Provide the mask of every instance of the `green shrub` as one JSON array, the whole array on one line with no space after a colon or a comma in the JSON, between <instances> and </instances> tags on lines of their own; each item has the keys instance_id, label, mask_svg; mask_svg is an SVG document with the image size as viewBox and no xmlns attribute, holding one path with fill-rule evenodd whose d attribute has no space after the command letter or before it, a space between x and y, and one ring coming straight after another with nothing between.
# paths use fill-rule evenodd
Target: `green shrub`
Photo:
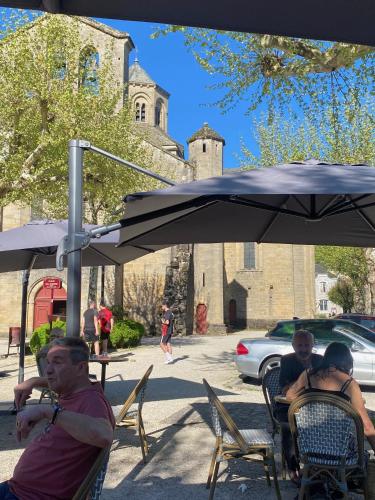
<instances>
[{"instance_id":1,"label":"green shrub","mask_svg":"<svg viewBox=\"0 0 375 500\"><path fill-rule=\"evenodd\" d=\"M50 323L46 323L41 325L33 331L30 341L30 349L33 354L37 354L37 353L43 346L47 345L50 341ZM60 320L53 322L52 323L52 330L56 329L58 330L62 330L65 336L66 330L66 323Z\"/></svg>"},{"instance_id":2,"label":"green shrub","mask_svg":"<svg viewBox=\"0 0 375 500\"><path fill-rule=\"evenodd\" d=\"M141 339L144 333L144 329L143 325L130 319L122 320L116 322L110 334L111 343L114 347L119 348L134 347L140 344Z\"/></svg>"}]
</instances>

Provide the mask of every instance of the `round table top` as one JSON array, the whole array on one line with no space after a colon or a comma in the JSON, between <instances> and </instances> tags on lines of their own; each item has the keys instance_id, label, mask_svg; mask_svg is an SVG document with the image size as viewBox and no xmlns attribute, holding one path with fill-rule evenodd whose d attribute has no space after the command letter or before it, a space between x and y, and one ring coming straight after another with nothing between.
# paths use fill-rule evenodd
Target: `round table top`
<instances>
[{"instance_id":1,"label":"round table top","mask_svg":"<svg viewBox=\"0 0 375 500\"><path fill-rule=\"evenodd\" d=\"M105 356L99 356L95 358L90 357L89 362L107 363L114 362L123 362L127 361L127 358L118 356L117 357Z\"/></svg>"}]
</instances>

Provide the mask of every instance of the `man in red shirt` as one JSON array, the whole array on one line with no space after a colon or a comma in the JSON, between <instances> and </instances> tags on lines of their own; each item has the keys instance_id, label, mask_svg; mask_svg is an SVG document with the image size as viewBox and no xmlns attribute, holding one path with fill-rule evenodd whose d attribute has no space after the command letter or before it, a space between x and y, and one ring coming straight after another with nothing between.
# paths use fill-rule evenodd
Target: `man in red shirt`
<instances>
[{"instance_id":1,"label":"man in red shirt","mask_svg":"<svg viewBox=\"0 0 375 500\"><path fill-rule=\"evenodd\" d=\"M106 399L99 383L92 383L88 377L88 367L89 351L84 341L78 338L66 337L52 342L47 353L47 361L46 378L35 377L15 386L15 400L17 409L21 409L35 387L48 387L58 394L58 405L38 405L28 406L23 410L18 412L16 426L18 441L25 439L36 424L43 419L47 421L45 428L25 449L16 466L12 478L7 482L0 484L0 500L67 500L72 498L89 471L102 448L109 446L112 442L115 422L111 408Z\"/></svg>"},{"instance_id":2,"label":"man in red shirt","mask_svg":"<svg viewBox=\"0 0 375 500\"><path fill-rule=\"evenodd\" d=\"M108 309L103 301L101 301L99 306L98 321L100 329L100 339L102 343L102 356L108 356L108 339L111 331L113 327L114 323L112 312Z\"/></svg>"}]
</instances>

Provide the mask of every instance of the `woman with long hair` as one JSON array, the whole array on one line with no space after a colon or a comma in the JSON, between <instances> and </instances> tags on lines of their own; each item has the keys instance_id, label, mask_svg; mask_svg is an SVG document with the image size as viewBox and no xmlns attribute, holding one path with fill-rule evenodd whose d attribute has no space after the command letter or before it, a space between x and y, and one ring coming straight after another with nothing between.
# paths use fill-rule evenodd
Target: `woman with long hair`
<instances>
[{"instance_id":1,"label":"woman with long hair","mask_svg":"<svg viewBox=\"0 0 375 500\"><path fill-rule=\"evenodd\" d=\"M345 344L338 342L333 342L327 347L321 364L316 368L304 371L293 385L289 389L286 394L286 398L291 401L298 397L301 393L312 392L327 392L342 397L351 403L353 407L359 414L363 422L364 432L373 450L375 450L375 429L373 424L368 415L359 385L352 377L353 365L353 359L350 350Z\"/></svg>"}]
</instances>

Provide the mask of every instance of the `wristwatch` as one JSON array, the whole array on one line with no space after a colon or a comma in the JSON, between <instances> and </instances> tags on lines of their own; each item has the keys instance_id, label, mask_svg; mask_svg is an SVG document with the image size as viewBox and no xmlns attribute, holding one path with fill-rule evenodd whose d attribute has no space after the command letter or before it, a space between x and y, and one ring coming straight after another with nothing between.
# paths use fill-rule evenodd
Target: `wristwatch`
<instances>
[{"instance_id":1,"label":"wristwatch","mask_svg":"<svg viewBox=\"0 0 375 500\"><path fill-rule=\"evenodd\" d=\"M64 409L57 403L56 403L52 405L53 411L53 415L51 419L50 424L54 425L56 422L58 416L60 412L62 412Z\"/></svg>"}]
</instances>

